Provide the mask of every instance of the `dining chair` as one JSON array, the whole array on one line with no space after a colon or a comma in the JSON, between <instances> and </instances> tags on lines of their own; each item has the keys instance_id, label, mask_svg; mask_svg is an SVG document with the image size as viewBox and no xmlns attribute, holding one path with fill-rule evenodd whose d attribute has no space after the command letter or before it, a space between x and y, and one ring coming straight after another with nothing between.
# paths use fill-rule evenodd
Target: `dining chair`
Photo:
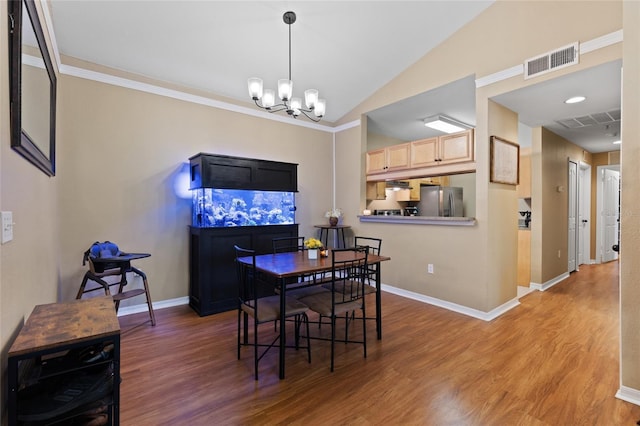
<instances>
[{"instance_id":1,"label":"dining chair","mask_svg":"<svg viewBox=\"0 0 640 426\"><path fill-rule=\"evenodd\" d=\"M302 275L286 283L288 296L297 299L314 294L318 292L327 291L321 285L324 281L322 280L324 274L316 273ZM299 237L279 237L272 240L274 254L280 253L301 251L305 250L304 242L305 238L303 235ZM276 287L276 292L280 291Z\"/></svg>"},{"instance_id":2,"label":"dining chair","mask_svg":"<svg viewBox=\"0 0 640 426\"><path fill-rule=\"evenodd\" d=\"M244 249L234 244L239 293L238 306L238 320L237 353L238 359L241 359L241 346L252 346L254 350L254 368L255 380L258 380L258 362L274 346L283 344L288 348L300 349L300 327L304 323L306 327L307 346L302 349L307 349L308 362L311 363L311 356L309 334L308 307L297 299L285 297L285 319L293 319L294 325L295 341L294 345L286 345L286 342L280 342L279 332L267 343L259 339L259 325L270 322L275 322L280 319L281 314L280 305L281 295L260 296L267 293L260 287L273 285L260 279L257 273L256 264L256 255L254 250ZM249 341L249 317L253 318L253 340ZM247 263L239 261L242 256L251 260ZM264 349L260 354L260 347ZM285 327L286 323L280 326Z\"/></svg>"},{"instance_id":3,"label":"dining chair","mask_svg":"<svg viewBox=\"0 0 640 426\"><path fill-rule=\"evenodd\" d=\"M380 255L381 249L382 239L373 237L355 236L354 239L354 245L357 247L369 247L369 254ZM365 281L367 285L365 289L365 294L376 293L376 288L375 284L378 264L369 264Z\"/></svg>"},{"instance_id":4,"label":"dining chair","mask_svg":"<svg viewBox=\"0 0 640 426\"><path fill-rule=\"evenodd\" d=\"M365 296L364 289L367 270L367 261L368 247L352 247L354 248L334 249L331 253L332 261L330 291L318 293L299 299L313 311L319 315L318 323L323 323L324 319L328 319L331 327L331 338L315 337L319 340L331 340L331 355L330 370L334 372L335 343L338 342L363 344L364 359L367 355L366 348L366 307L364 302ZM349 336L349 324L362 320L362 336ZM344 338L338 339L336 335L337 319L344 320ZM355 314L360 311L360 315Z\"/></svg>"},{"instance_id":5,"label":"dining chair","mask_svg":"<svg viewBox=\"0 0 640 426\"><path fill-rule=\"evenodd\" d=\"M272 239L273 251L274 255L276 253L291 252L300 251L304 250L304 236L297 237L280 237Z\"/></svg>"}]
</instances>

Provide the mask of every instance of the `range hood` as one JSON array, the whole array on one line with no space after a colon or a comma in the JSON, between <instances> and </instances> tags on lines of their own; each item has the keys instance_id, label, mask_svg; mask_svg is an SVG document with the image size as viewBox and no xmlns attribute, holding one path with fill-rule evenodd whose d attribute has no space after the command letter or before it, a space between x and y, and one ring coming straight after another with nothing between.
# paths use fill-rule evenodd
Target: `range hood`
<instances>
[{"instance_id":1,"label":"range hood","mask_svg":"<svg viewBox=\"0 0 640 426\"><path fill-rule=\"evenodd\" d=\"M412 189L407 181L402 181L388 180L390 181L386 181L386 188L388 188L392 189L396 191L404 189Z\"/></svg>"}]
</instances>

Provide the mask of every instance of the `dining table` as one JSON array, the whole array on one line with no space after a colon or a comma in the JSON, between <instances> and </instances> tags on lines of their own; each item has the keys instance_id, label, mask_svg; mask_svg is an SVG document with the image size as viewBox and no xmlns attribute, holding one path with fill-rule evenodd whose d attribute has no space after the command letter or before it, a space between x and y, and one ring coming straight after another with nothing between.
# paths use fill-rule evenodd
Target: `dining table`
<instances>
[{"instance_id":1,"label":"dining table","mask_svg":"<svg viewBox=\"0 0 640 426\"><path fill-rule=\"evenodd\" d=\"M300 251L259 255L255 256L256 270L274 279L278 284L280 299L280 324L285 324L285 301L287 285L292 278L332 271L332 257L331 253L326 257L321 256L316 259L309 259L307 251ZM381 280L380 263L392 259L389 257L368 253L367 260L368 265L376 265L375 271L376 303L376 327L378 340L382 339L381 292ZM279 379L285 379L285 327L281 326L279 330ZM347 251L336 254L337 260L347 260L349 256L354 256L354 252ZM237 261L251 265L252 257L240 257Z\"/></svg>"}]
</instances>

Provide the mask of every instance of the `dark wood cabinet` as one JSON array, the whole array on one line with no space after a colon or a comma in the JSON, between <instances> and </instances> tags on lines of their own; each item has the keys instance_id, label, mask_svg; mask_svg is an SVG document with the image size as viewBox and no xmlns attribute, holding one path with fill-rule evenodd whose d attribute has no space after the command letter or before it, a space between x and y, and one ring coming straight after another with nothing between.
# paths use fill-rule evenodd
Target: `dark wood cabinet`
<instances>
[{"instance_id":1,"label":"dark wood cabinet","mask_svg":"<svg viewBox=\"0 0 640 426\"><path fill-rule=\"evenodd\" d=\"M61 303L55 303L36 306L8 351L8 425L49 425L86 424L90 418L107 421L99 424L119 425L120 345L120 328L112 298L106 296Z\"/></svg>"},{"instance_id":2,"label":"dark wood cabinet","mask_svg":"<svg viewBox=\"0 0 640 426\"><path fill-rule=\"evenodd\" d=\"M249 190L280 191L297 192L297 164L229 156L200 153L190 158L190 188L244 189Z\"/></svg>"},{"instance_id":3,"label":"dark wood cabinet","mask_svg":"<svg viewBox=\"0 0 640 426\"><path fill-rule=\"evenodd\" d=\"M255 250L260 254L272 253L272 239L280 237L298 237L298 224L290 225L275 225L248 227L214 228L206 228L190 227L190 275L189 304L200 316L204 316L237 308L238 291L235 264L235 256L234 245Z\"/></svg>"},{"instance_id":4,"label":"dark wood cabinet","mask_svg":"<svg viewBox=\"0 0 640 426\"><path fill-rule=\"evenodd\" d=\"M237 308L238 295L234 245L253 250L260 254L272 253L272 239L279 237L298 237L298 224L281 224L277 225L251 226L209 227L191 226L189 247L190 253L189 304L199 315L203 316L230 310ZM199 153L190 158L190 189L208 188L262 191L297 192L297 164L212 154Z\"/></svg>"}]
</instances>

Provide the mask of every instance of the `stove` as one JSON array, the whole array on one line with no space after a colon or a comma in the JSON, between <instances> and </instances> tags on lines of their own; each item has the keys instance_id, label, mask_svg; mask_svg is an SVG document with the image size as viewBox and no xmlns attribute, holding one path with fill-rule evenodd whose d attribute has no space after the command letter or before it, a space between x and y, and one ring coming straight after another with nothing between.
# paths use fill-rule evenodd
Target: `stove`
<instances>
[{"instance_id":1,"label":"stove","mask_svg":"<svg viewBox=\"0 0 640 426\"><path fill-rule=\"evenodd\" d=\"M374 210L374 215L385 216L401 216L402 214L402 210L400 209L391 209L387 210Z\"/></svg>"}]
</instances>

